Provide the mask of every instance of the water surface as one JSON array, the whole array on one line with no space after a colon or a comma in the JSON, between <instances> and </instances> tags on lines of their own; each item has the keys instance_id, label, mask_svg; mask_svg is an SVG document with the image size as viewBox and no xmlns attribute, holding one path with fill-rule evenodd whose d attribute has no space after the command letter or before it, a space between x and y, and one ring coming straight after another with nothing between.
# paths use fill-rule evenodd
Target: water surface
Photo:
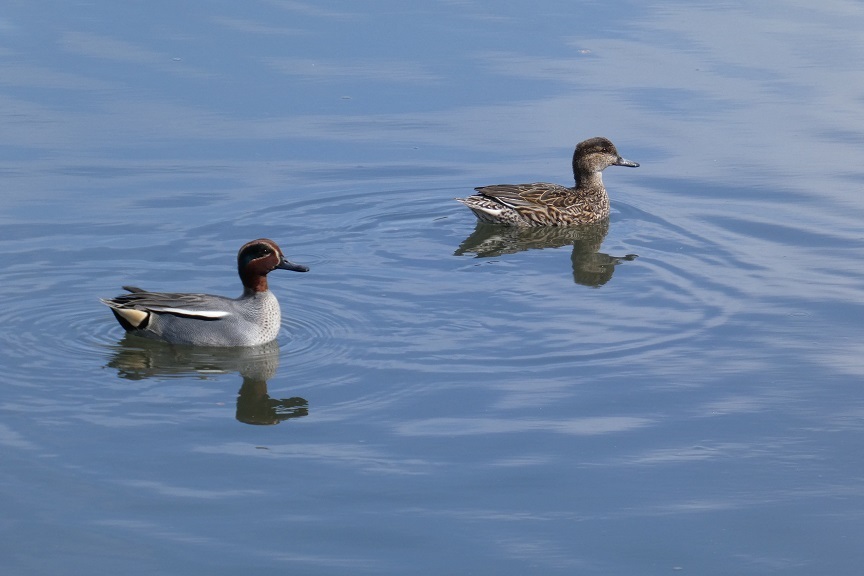
<instances>
[{"instance_id":1,"label":"water surface","mask_svg":"<svg viewBox=\"0 0 864 576\"><path fill-rule=\"evenodd\" d=\"M229 574L261 569L316 574L669 574L856 574L864 559L856 537L862 526L862 314L864 282L861 186L862 8L855 2L787 3L783 10L741 1L712 6L588 3L376 2L364 7L336 0L327 3L261 2L182 7L166 3L13 4L0 11L0 168L5 190L0 217L0 355L2 359L0 552L5 574ZM283 304L284 326L277 344L250 350L187 350L126 337L99 301L129 283L155 290L239 294L234 255L243 242L271 236L309 275L272 274L271 286ZM614 212L608 225L579 230L525 232L480 225L454 198L480 185L541 180L566 183L575 142L598 134L608 137L641 168L605 172Z\"/></svg>"}]
</instances>

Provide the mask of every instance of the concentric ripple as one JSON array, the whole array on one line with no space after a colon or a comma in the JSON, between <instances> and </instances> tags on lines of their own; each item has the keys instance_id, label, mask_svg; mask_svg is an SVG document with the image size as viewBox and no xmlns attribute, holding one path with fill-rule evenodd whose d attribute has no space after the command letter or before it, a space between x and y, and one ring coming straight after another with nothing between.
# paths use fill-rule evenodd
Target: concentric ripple
<instances>
[{"instance_id":1,"label":"concentric ripple","mask_svg":"<svg viewBox=\"0 0 864 576\"><path fill-rule=\"evenodd\" d=\"M275 271L269 280L283 307L283 328L279 337L283 374L301 381L350 382L384 371L405 382L413 381L411 374L465 378L492 370L552 375L581 370L588 366L632 362L691 339L727 321L741 297L736 288L723 280L723 269L738 265L733 258L695 232L685 230L625 204L616 204L610 227L591 234L582 245L579 237L509 237L506 251L487 255L461 250L476 228L473 216L450 199L463 191L456 189L397 189L368 193L331 191L316 198L274 203L231 219L217 219L175 232L175 236L135 236L147 249L128 249L133 266L123 260L123 247L113 247L110 258L85 246L58 258L65 264L46 280L40 266L22 267L6 275L6 304L0 312L4 353L20 360L8 363L11 378L21 381L35 368L64 379L69 366L108 365L124 333L96 298L111 294L125 281L162 289L231 293L231 288L206 289L210 286L234 286L233 253L242 241L266 235L278 241L288 257L312 268L307 275ZM577 269L587 257L591 266L609 266L602 281L582 286ZM87 242L95 246L105 241L96 228Z\"/></svg>"}]
</instances>

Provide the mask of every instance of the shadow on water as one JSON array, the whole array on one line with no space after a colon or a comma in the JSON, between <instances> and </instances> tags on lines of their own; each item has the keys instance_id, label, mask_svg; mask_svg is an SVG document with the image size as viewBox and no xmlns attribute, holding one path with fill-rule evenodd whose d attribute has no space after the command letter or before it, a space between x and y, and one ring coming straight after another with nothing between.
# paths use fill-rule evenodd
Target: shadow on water
<instances>
[{"instance_id":1,"label":"shadow on water","mask_svg":"<svg viewBox=\"0 0 864 576\"><path fill-rule=\"evenodd\" d=\"M273 425L292 418L308 415L308 401L299 397L280 399L270 398L266 383L274 376L279 365L279 347L276 341L261 346L232 348L213 348L171 345L163 342L127 335L117 344L116 351L106 366L116 369L120 377L130 380L140 380L157 377L168 377L195 374L205 377L209 375L238 372L243 380L237 397L236 419L246 424L263 425Z\"/></svg>"},{"instance_id":2,"label":"shadow on water","mask_svg":"<svg viewBox=\"0 0 864 576\"><path fill-rule=\"evenodd\" d=\"M478 258L489 258L533 249L556 248L572 245L571 261L574 283L592 287L601 287L611 280L616 265L624 261L634 260L638 255L613 256L598 251L610 228L608 219L601 222L579 226L553 227L531 227L509 226L478 222L472 234L464 240L454 254L458 256L473 253Z\"/></svg>"}]
</instances>

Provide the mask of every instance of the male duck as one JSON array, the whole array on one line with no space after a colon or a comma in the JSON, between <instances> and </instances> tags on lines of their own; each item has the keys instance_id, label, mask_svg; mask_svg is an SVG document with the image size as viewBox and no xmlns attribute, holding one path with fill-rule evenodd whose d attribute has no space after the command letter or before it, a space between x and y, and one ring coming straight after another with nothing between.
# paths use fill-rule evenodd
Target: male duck
<instances>
[{"instance_id":1,"label":"male duck","mask_svg":"<svg viewBox=\"0 0 864 576\"><path fill-rule=\"evenodd\" d=\"M255 346L275 340L281 325L281 313L278 301L268 287L266 275L276 268L307 273L308 267L287 261L276 243L268 239L259 239L246 243L238 252L238 271L244 287L243 295L235 299L207 294L166 293L148 292L136 287L123 286L131 293L100 300L110 308L121 325L127 332L176 344L207 346Z\"/></svg>"},{"instance_id":2,"label":"male duck","mask_svg":"<svg viewBox=\"0 0 864 576\"><path fill-rule=\"evenodd\" d=\"M477 194L457 200L468 206L481 221L491 223L522 226L560 226L592 223L608 218L610 209L609 199L602 181L602 171L612 165L632 167L639 167L638 163L621 158L611 141L602 137L595 137L579 143L575 149L572 162L575 186L571 188L549 183L537 183L514 185L509 184L495 185L475 188Z\"/></svg>"}]
</instances>

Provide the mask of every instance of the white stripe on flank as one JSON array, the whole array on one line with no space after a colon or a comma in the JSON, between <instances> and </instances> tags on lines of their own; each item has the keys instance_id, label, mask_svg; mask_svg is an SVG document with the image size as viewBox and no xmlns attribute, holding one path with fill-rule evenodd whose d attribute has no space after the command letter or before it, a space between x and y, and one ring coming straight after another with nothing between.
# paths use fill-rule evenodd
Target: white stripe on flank
<instances>
[{"instance_id":1,"label":"white stripe on flank","mask_svg":"<svg viewBox=\"0 0 864 576\"><path fill-rule=\"evenodd\" d=\"M158 308L154 307L150 308L155 312L160 313L158 312L170 313L188 316L195 316L207 318L220 318L231 315L231 313L226 311L204 310L193 310L178 308L162 307Z\"/></svg>"}]
</instances>

